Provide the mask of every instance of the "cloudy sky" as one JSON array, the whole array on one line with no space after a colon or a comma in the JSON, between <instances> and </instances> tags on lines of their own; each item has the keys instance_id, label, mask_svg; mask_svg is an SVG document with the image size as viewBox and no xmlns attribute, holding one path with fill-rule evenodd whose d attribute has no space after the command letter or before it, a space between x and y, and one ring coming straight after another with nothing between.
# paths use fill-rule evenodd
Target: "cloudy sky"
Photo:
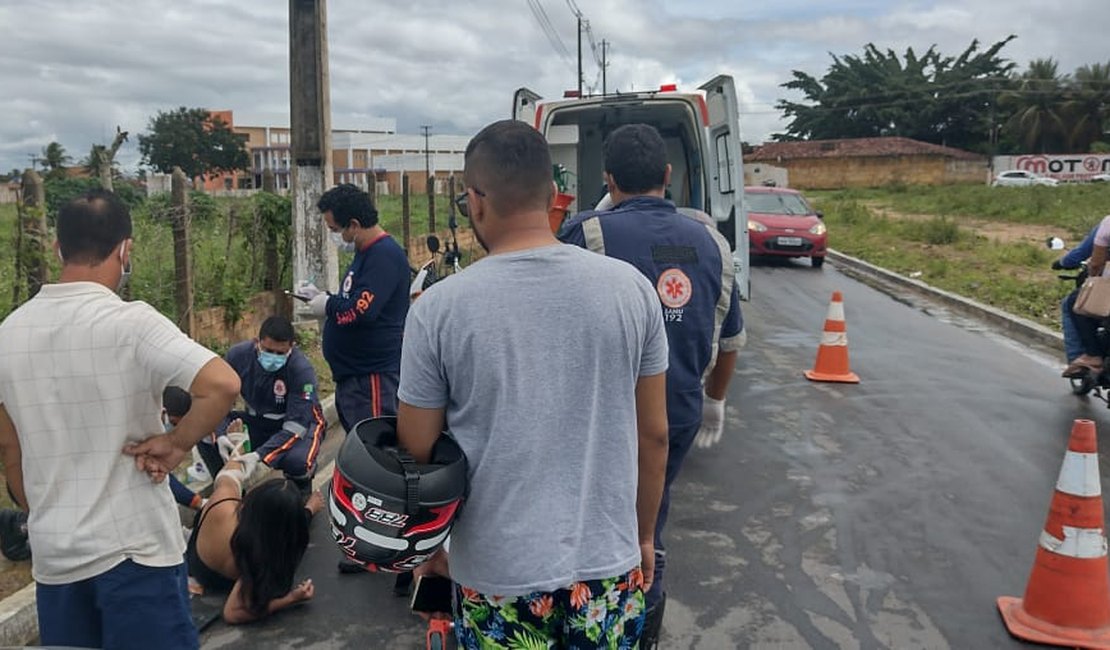
<instances>
[{"instance_id":1,"label":"cloudy sky","mask_svg":"<svg viewBox=\"0 0 1110 650\"><path fill-rule=\"evenodd\" d=\"M95 0L0 0L0 171L23 166L50 141L57 140L76 158L86 155L92 143L109 143L118 124L133 134L143 131L154 112L179 106L233 109L239 122L252 116L288 113L288 2L283 0ZM923 51L935 43L943 54L957 55L975 38L988 45L1013 33L1019 37L1001 52L1024 67L1031 58L1054 56L1063 72L1110 58L1104 37L1110 14L1108 0L776 0L770 3L735 0L576 0L597 41L610 41L608 88L625 91L674 82L689 90L721 72L735 76L740 94L743 139L757 143L785 126L773 104L787 94L779 87L795 68L819 76L828 68L830 54L858 53L867 42L901 52L910 47ZM433 124L435 133L470 134L489 121L507 117L513 90L525 85L550 98L575 85L575 63L557 50L576 51L575 20L567 0L416 0L410 3L372 0L328 0L332 112L337 123L357 123L359 116L395 117L401 133L417 133L419 124ZM587 46L584 64L587 87L599 79L598 68ZM138 165L134 136L119 158L127 169ZM554 43L542 29L535 10L540 8L559 40Z\"/></svg>"}]
</instances>

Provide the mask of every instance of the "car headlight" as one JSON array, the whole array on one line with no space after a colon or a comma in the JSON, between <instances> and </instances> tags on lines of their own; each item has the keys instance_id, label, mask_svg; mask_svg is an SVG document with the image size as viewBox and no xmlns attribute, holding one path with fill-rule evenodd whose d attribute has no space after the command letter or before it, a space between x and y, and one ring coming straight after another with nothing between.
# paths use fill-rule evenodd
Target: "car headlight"
<instances>
[{"instance_id":1,"label":"car headlight","mask_svg":"<svg viewBox=\"0 0 1110 650\"><path fill-rule=\"evenodd\" d=\"M751 232L763 232L767 231L767 227L760 222L753 220L748 219L748 230Z\"/></svg>"},{"instance_id":2,"label":"car headlight","mask_svg":"<svg viewBox=\"0 0 1110 650\"><path fill-rule=\"evenodd\" d=\"M809 229L809 232L814 235L822 235L827 232L827 228L824 223L818 223Z\"/></svg>"}]
</instances>

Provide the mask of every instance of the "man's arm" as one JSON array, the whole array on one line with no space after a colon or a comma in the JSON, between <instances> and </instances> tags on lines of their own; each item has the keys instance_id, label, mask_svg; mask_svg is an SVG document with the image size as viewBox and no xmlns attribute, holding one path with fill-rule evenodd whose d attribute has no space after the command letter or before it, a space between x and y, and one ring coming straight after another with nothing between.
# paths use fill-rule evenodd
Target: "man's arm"
<instances>
[{"instance_id":1,"label":"man's arm","mask_svg":"<svg viewBox=\"0 0 1110 650\"><path fill-rule=\"evenodd\" d=\"M666 410L666 373L642 377L637 382L635 391L638 435L638 466L637 509L638 529L645 583L645 591L649 588L654 576L654 534L664 486L668 446L668 426Z\"/></svg>"},{"instance_id":2,"label":"man's arm","mask_svg":"<svg viewBox=\"0 0 1110 650\"><path fill-rule=\"evenodd\" d=\"M293 436L300 438L311 436L315 430L322 425L318 408L318 384L315 372L309 361L296 347L289 361L290 371L287 377L287 391L283 429Z\"/></svg>"},{"instance_id":3,"label":"man's arm","mask_svg":"<svg viewBox=\"0 0 1110 650\"><path fill-rule=\"evenodd\" d=\"M1078 246L1067 253L1060 261L1060 267L1064 269L1074 269L1079 267L1082 262L1091 256L1095 237L1098 230L1096 225Z\"/></svg>"},{"instance_id":4,"label":"man's arm","mask_svg":"<svg viewBox=\"0 0 1110 650\"><path fill-rule=\"evenodd\" d=\"M0 403L0 455L8 485L17 504L24 512L28 510L23 481L21 461L21 449L16 429L4 405Z\"/></svg>"},{"instance_id":5,"label":"man's arm","mask_svg":"<svg viewBox=\"0 0 1110 650\"><path fill-rule=\"evenodd\" d=\"M136 457L136 465L158 483L182 461L191 448L214 429L229 411L240 389L240 378L223 359L217 357L210 360L202 367L193 380L189 391L192 398L191 407L171 433L151 436L141 442L126 446L123 453Z\"/></svg>"},{"instance_id":6,"label":"man's arm","mask_svg":"<svg viewBox=\"0 0 1110 650\"><path fill-rule=\"evenodd\" d=\"M407 450L418 463L426 463L430 461L433 447L444 429L445 421L445 408L430 409L415 407L400 400L398 409L397 428L398 443Z\"/></svg>"},{"instance_id":7,"label":"man's arm","mask_svg":"<svg viewBox=\"0 0 1110 650\"><path fill-rule=\"evenodd\" d=\"M705 394L716 400L724 400L735 366L739 351L720 351L714 366L706 379L705 386Z\"/></svg>"}]
</instances>

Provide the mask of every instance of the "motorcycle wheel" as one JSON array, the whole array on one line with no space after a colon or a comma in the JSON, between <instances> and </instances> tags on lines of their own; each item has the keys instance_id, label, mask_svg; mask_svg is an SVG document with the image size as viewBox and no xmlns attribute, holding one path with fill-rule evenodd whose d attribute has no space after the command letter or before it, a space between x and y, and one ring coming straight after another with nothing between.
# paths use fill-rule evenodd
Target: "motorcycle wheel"
<instances>
[{"instance_id":1,"label":"motorcycle wheel","mask_svg":"<svg viewBox=\"0 0 1110 650\"><path fill-rule=\"evenodd\" d=\"M1072 393L1079 396L1087 395L1095 386L1095 380L1090 374L1086 374L1081 377L1069 378Z\"/></svg>"}]
</instances>

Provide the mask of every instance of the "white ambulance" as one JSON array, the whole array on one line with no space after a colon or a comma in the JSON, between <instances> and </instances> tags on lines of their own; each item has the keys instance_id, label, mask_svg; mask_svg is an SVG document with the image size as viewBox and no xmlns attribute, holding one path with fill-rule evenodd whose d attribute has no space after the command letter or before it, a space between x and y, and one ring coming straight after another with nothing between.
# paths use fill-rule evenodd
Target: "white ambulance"
<instances>
[{"instance_id":1,"label":"white ambulance","mask_svg":"<svg viewBox=\"0 0 1110 650\"><path fill-rule=\"evenodd\" d=\"M733 253L737 285L743 300L750 297L749 245L746 215L744 211L742 161L739 136L738 102L732 77L721 75L702 85L698 92L680 93L675 85L665 85L654 91L579 97L570 91L564 99L548 101L526 88L517 89L513 102L513 118L532 124L547 138L554 163L567 169L565 192L576 197L567 214L595 207L606 195L603 180L603 143L610 132L624 124L645 123L657 128L667 145L672 174L667 196L680 210L690 209L707 213L728 241Z\"/></svg>"}]
</instances>

